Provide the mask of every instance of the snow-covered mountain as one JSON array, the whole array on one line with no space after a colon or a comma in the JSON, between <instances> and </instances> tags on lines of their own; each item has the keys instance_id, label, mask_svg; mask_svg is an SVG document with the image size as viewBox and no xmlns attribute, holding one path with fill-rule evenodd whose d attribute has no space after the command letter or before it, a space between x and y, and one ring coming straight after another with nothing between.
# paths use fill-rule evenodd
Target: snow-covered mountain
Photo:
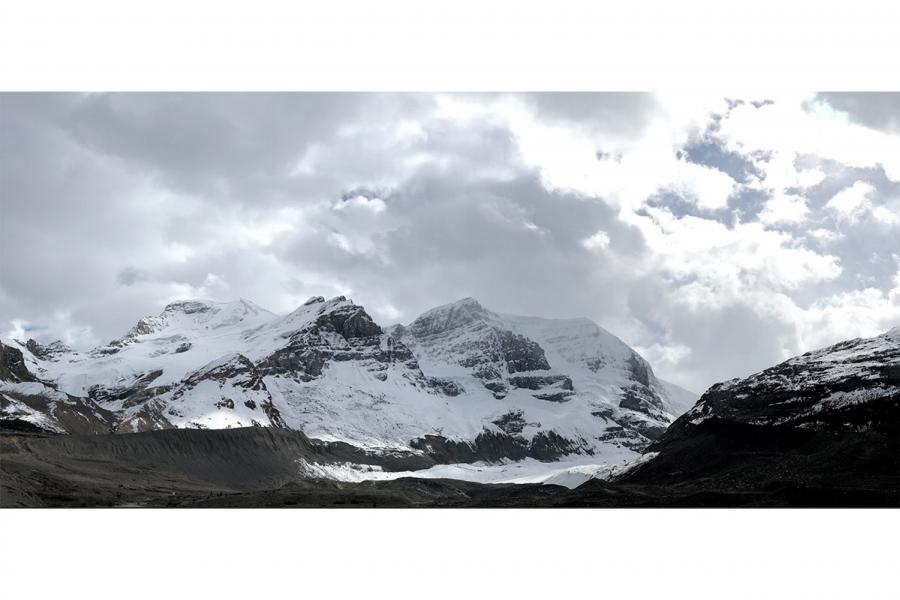
<instances>
[{"instance_id":1,"label":"snow-covered mountain","mask_svg":"<svg viewBox=\"0 0 900 600\"><path fill-rule=\"evenodd\" d=\"M900 326L876 337L850 340L798 356L751 376L716 384L706 391L694 407L674 422L647 450L643 461L625 474L627 484L653 484L671 497L682 497L687 504L823 506L897 506L900 501Z\"/></svg>"},{"instance_id":2,"label":"snow-covered mountain","mask_svg":"<svg viewBox=\"0 0 900 600\"><path fill-rule=\"evenodd\" d=\"M780 364L743 379L736 379L714 385L706 391L696 405L679 420L679 428L694 426L713 418L754 425L783 425L814 428L846 409L869 402L900 398L900 326L874 338L860 338L846 341L792 358Z\"/></svg>"},{"instance_id":3,"label":"snow-covered mountain","mask_svg":"<svg viewBox=\"0 0 900 600\"><path fill-rule=\"evenodd\" d=\"M231 302L186 301L169 304L161 314L140 319L123 337L83 354L56 343L44 346L32 341L4 340L0 346L0 403L3 418L24 420L51 431L75 433L127 432L174 428L226 428L248 426L276 426L301 430L311 437L380 451L412 450L445 462L533 458L547 461L569 454L595 455L619 462L633 457L694 402L694 395L656 378L649 364L620 340L587 319L556 320L496 314L470 298L430 310L408 325L381 329L363 308L346 299L314 297L289 314L280 317L246 300Z\"/></svg>"}]
</instances>

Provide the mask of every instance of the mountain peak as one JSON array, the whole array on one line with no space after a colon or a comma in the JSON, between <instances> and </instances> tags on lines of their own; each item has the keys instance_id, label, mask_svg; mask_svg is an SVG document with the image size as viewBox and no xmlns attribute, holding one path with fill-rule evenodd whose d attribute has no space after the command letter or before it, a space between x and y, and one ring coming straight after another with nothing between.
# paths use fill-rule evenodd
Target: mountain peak
<instances>
[{"instance_id":1,"label":"mountain peak","mask_svg":"<svg viewBox=\"0 0 900 600\"><path fill-rule=\"evenodd\" d=\"M478 302L478 300L472 297L466 297L451 303L445 306L463 307L480 310L484 310L483 306Z\"/></svg>"},{"instance_id":2,"label":"mountain peak","mask_svg":"<svg viewBox=\"0 0 900 600\"><path fill-rule=\"evenodd\" d=\"M210 311L213 302L200 300L179 300L167 304L162 313L173 313L178 312L186 314L195 314Z\"/></svg>"},{"instance_id":3,"label":"mountain peak","mask_svg":"<svg viewBox=\"0 0 900 600\"><path fill-rule=\"evenodd\" d=\"M420 334L435 333L452 329L483 319L492 314L473 298L467 297L457 301L434 308L424 313L411 324L410 328Z\"/></svg>"},{"instance_id":4,"label":"mountain peak","mask_svg":"<svg viewBox=\"0 0 900 600\"><path fill-rule=\"evenodd\" d=\"M28 339L25 345L28 350L35 356L42 359L49 359L62 354L72 352L72 349L60 340L57 340L45 345L41 344L33 339Z\"/></svg>"}]
</instances>

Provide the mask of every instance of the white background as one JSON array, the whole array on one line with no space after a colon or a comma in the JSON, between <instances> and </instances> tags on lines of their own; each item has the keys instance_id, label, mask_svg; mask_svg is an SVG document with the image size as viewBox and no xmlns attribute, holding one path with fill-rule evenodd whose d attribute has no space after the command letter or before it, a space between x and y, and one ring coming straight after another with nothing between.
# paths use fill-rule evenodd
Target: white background
<instances>
[{"instance_id":1,"label":"white background","mask_svg":"<svg viewBox=\"0 0 900 600\"><path fill-rule=\"evenodd\" d=\"M729 94L775 90L900 90L900 7L889 2L662 2L404 1L300 2L135 2L107 1L49 2L3 2L0 11L0 88L17 90L713 90ZM588 598L900 598L897 510L429 510L9 511L0 512L0 578L4 597L28 598L291 597L317 595L342 598L470 598L569 597Z\"/></svg>"}]
</instances>

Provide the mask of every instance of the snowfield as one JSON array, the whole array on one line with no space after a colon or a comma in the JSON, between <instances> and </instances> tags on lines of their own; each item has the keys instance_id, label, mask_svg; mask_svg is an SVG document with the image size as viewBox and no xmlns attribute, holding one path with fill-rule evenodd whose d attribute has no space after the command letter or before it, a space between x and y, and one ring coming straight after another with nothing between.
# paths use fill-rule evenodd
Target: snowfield
<instances>
[{"instance_id":1,"label":"snowfield","mask_svg":"<svg viewBox=\"0 0 900 600\"><path fill-rule=\"evenodd\" d=\"M605 479L622 472L641 456L627 450L622 453L623 458L619 464L603 463L598 465L594 457L571 456L552 463L546 463L531 459L490 464L484 462L437 465L428 469L412 471L386 472L377 466L351 463L335 464L311 463L301 459L297 462L301 474L306 476L348 482L392 480L407 477L434 479L454 479L480 483L545 484L558 485L572 489L591 479Z\"/></svg>"}]
</instances>

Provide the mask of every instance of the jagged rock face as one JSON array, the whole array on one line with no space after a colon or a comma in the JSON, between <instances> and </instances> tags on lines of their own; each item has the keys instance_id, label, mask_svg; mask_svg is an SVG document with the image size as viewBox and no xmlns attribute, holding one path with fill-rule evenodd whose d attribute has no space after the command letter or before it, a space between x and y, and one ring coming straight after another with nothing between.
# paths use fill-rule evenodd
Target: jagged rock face
<instances>
[{"instance_id":1,"label":"jagged rock face","mask_svg":"<svg viewBox=\"0 0 900 600\"><path fill-rule=\"evenodd\" d=\"M489 322L492 314L473 299L466 299L452 305L431 311L420 317L407 328L399 327L394 329L392 333L401 339L414 340L416 347L433 356L441 356L471 371L496 398L506 397L510 386L537 390L544 386L540 382L555 382L560 377L523 375L512 378L510 374L534 371L550 371L550 366L540 345L524 336Z\"/></svg>"},{"instance_id":2,"label":"jagged rock face","mask_svg":"<svg viewBox=\"0 0 900 600\"><path fill-rule=\"evenodd\" d=\"M502 415L492 422L495 425L502 431L509 435L516 435L521 434L526 425L524 417L524 411L520 409L508 412Z\"/></svg>"},{"instance_id":3,"label":"jagged rock face","mask_svg":"<svg viewBox=\"0 0 900 600\"><path fill-rule=\"evenodd\" d=\"M565 455L577 453L593 453L587 448L584 440L573 441L562 437L552 431L541 431L529 440L517 435L484 430L471 441L450 440L442 436L428 435L411 442L411 447L422 452L437 463L447 464L452 463L470 463L478 461L496 462L507 459L518 460L532 458L547 462L556 460Z\"/></svg>"},{"instance_id":4,"label":"jagged rock face","mask_svg":"<svg viewBox=\"0 0 900 600\"><path fill-rule=\"evenodd\" d=\"M35 356L44 360L55 360L61 355L73 351L60 340L55 341L45 346L30 338L26 343L26 348Z\"/></svg>"},{"instance_id":5,"label":"jagged rock face","mask_svg":"<svg viewBox=\"0 0 900 600\"><path fill-rule=\"evenodd\" d=\"M442 382L455 381L470 395L485 394L509 406L490 422L503 433L528 439L542 432L559 434L557 415L563 411L582 425L578 429L567 428L564 438L574 447L589 449L596 443L618 444L637 449L657 438L674 417L676 409L669 403L668 390L655 376L646 361L620 341L587 320L558 321L499 315L486 309L474 299L467 299L429 311L407 326L396 326L388 332L409 345L425 374L438 376ZM510 434L503 414L518 414L529 426ZM560 404L577 406L555 409Z\"/></svg>"},{"instance_id":6,"label":"jagged rock face","mask_svg":"<svg viewBox=\"0 0 900 600\"><path fill-rule=\"evenodd\" d=\"M540 345L524 336L505 330L498 330L497 335L500 346L500 351L509 373L538 370L549 370L550 366L547 361L543 350Z\"/></svg>"},{"instance_id":7,"label":"jagged rock face","mask_svg":"<svg viewBox=\"0 0 900 600\"><path fill-rule=\"evenodd\" d=\"M27 370L21 350L6 345L0 342L0 381L21 382L35 381L35 377Z\"/></svg>"},{"instance_id":8,"label":"jagged rock face","mask_svg":"<svg viewBox=\"0 0 900 600\"><path fill-rule=\"evenodd\" d=\"M396 362L403 363L409 370L418 371L418 366L414 357L407 347L390 336L385 336L380 326L376 324L362 307L347 303L345 297L338 297L327 304L319 297L314 297L302 306L308 307L320 304L322 308L316 318L291 335L289 343L260 362L260 369L264 374L285 376L308 382L320 377L324 368L333 361L357 361L365 364L367 369L383 382L387 377L388 366Z\"/></svg>"},{"instance_id":9,"label":"jagged rock face","mask_svg":"<svg viewBox=\"0 0 900 600\"><path fill-rule=\"evenodd\" d=\"M328 300L316 295L288 315L277 316L247 301L224 303L192 301L169 304L159 315L144 317L124 336L88 353L10 342L21 355L26 377L33 376L41 387L34 392L61 405L77 404L96 418L97 428L121 433L174 428L285 427L302 430L312 437L359 446L427 454L431 460L494 460L528 457L549 461L563 454L614 452L619 459L644 447L672 418L666 392L643 359L617 339L586 320L557 321L497 315L470 299L430 311L411 324L383 330L363 308L341 296ZM7 395L5 414L15 412L35 422L43 410L36 400L27 406ZM51 430L67 431L72 428L59 419L45 423Z\"/></svg>"}]
</instances>

